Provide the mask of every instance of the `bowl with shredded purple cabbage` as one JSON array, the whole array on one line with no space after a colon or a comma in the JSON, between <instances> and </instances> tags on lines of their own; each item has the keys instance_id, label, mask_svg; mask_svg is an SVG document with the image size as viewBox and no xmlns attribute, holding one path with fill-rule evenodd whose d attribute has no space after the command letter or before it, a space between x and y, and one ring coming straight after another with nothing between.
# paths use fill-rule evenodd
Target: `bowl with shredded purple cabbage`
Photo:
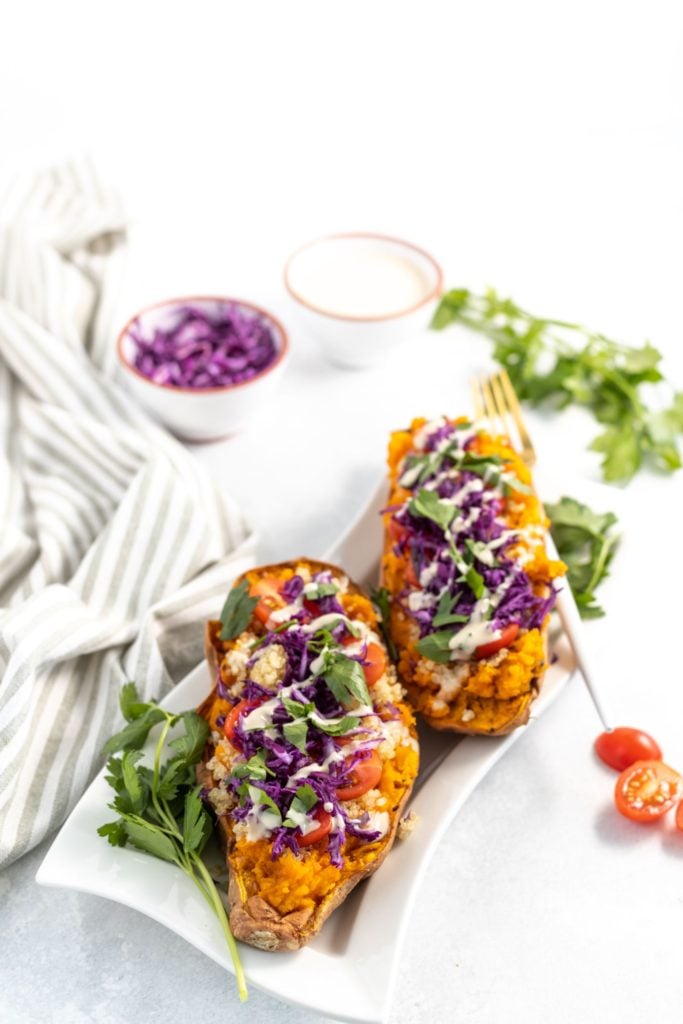
<instances>
[{"instance_id":1,"label":"bowl with shredded purple cabbage","mask_svg":"<svg viewBox=\"0 0 683 1024\"><path fill-rule=\"evenodd\" d=\"M176 435L190 441L208 441L226 436L240 429L255 414L277 385L288 351L287 335L279 320L260 308L237 299L205 296L166 300L144 309L127 321L119 336L117 346L122 371L130 389L141 404Z\"/></svg>"}]
</instances>

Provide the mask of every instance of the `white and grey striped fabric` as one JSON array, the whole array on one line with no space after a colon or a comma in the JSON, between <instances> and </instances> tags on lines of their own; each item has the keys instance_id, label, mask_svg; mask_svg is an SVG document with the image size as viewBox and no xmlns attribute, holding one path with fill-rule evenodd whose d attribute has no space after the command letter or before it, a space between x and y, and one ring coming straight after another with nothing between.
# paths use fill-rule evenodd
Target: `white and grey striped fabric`
<instances>
[{"instance_id":1,"label":"white and grey striped fabric","mask_svg":"<svg viewBox=\"0 0 683 1024\"><path fill-rule=\"evenodd\" d=\"M187 451L149 420L112 381L117 286L125 248L125 224L118 198L104 187L86 161L14 178L0 196L0 867L32 847L64 819L99 765L102 745L117 724L119 687L134 678L145 697L159 697L201 659L201 621L214 615L232 578L253 563L255 540L231 501L221 494Z\"/></svg>"}]
</instances>

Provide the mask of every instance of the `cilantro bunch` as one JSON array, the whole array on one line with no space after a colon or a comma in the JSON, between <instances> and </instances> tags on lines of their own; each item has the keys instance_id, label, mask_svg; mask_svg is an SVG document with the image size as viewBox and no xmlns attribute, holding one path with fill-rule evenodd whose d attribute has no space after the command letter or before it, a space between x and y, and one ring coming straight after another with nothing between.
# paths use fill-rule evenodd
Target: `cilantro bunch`
<instances>
[{"instance_id":1,"label":"cilantro bunch","mask_svg":"<svg viewBox=\"0 0 683 1024\"><path fill-rule=\"evenodd\" d=\"M592 441L591 448L602 455L602 471L606 481L627 483L644 464L666 471L674 471L682 465L677 438L683 431L683 392L675 393L672 405L661 411L652 411L643 399L641 384L663 381L660 352L648 343L639 348L626 346L577 324L533 316L510 299L500 297L493 288L478 296L466 289L454 289L445 294L435 312L431 326L437 330L457 322L487 336L493 343L493 358L506 368L519 398L533 405L549 404L559 409L575 402L588 408L605 429Z\"/></svg>"},{"instance_id":2,"label":"cilantro bunch","mask_svg":"<svg viewBox=\"0 0 683 1024\"><path fill-rule=\"evenodd\" d=\"M146 853L178 866L193 882L216 915L224 933L233 962L240 999L246 1001L247 991L243 968L224 906L201 855L212 830L211 818L202 801L196 781L195 768L201 757L210 732L206 721L193 711L174 715L153 702L140 702L134 682L123 686L120 696L120 706L127 725L107 742L103 752L109 755L106 780L116 793L109 807L118 813L118 819L104 824L96 831L112 845L123 847L129 844ZM156 745L152 767L142 763L142 750L152 729L158 725L162 726ZM162 764L164 748L172 729L177 734L167 742L172 755Z\"/></svg>"}]
</instances>

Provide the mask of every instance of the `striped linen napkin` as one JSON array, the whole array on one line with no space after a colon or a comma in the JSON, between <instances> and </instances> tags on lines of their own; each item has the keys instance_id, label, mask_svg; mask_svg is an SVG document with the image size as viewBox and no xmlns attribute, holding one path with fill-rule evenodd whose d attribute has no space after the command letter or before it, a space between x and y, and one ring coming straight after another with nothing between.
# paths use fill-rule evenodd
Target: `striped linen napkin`
<instances>
[{"instance_id":1,"label":"striped linen napkin","mask_svg":"<svg viewBox=\"0 0 683 1024\"><path fill-rule=\"evenodd\" d=\"M254 563L255 539L236 508L182 446L151 422L112 381L115 301L125 247L125 224L118 198L106 189L87 162L67 164L45 173L16 177L0 194L0 866L24 853L62 822L101 763L101 747L118 724L118 692L125 680L134 679L145 699L162 695L201 659L202 621L214 615L231 580Z\"/></svg>"}]
</instances>

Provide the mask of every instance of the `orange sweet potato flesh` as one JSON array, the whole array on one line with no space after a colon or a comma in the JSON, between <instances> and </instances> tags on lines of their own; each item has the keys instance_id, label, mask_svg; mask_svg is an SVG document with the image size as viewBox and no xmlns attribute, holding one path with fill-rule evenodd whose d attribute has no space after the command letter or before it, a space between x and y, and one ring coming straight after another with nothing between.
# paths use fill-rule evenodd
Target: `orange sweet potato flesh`
<instances>
[{"instance_id":1,"label":"orange sweet potato flesh","mask_svg":"<svg viewBox=\"0 0 683 1024\"><path fill-rule=\"evenodd\" d=\"M528 721L532 705L539 692L547 665L547 618L542 628L521 633L500 659L471 663L469 673L457 690L444 700L439 680L439 668L415 649L417 636L413 620L402 607L398 596L408 584L416 582L409 566L410 557L407 551L397 554L395 542L387 530L392 515L385 512L385 541L381 567L382 581L392 596L389 630L398 652L398 674L413 708L435 729L473 735L504 735ZM387 506L401 505L413 493L399 484L403 460L413 449L415 434L425 423L425 419L415 419L409 429L391 434L388 457L390 486ZM514 492L505 502L504 514L510 529L529 525L548 526L540 501L533 493ZM531 475L527 467L505 438L482 434L477 438L475 450L481 455L495 454L502 457L506 466L526 485L531 485ZM534 551L534 558L524 566L538 594L547 594L551 579L565 572L563 563L549 561L540 545Z\"/></svg>"},{"instance_id":2,"label":"orange sweet potato flesh","mask_svg":"<svg viewBox=\"0 0 683 1024\"><path fill-rule=\"evenodd\" d=\"M296 950L309 941L357 884L378 869L391 847L418 770L417 736L412 711L405 701L398 705L402 719L415 742L415 746L397 746L394 757L383 762L382 776L378 788L385 799L391 828L383 838L371 843L348 837L342 851L345 863L341 869L331 864L325 841L300 850L297 856L287 849L277 860L271 860L270 843L266 838L252 843L235 835L229 813L217 816L218 833L225 852L229 875L228 896L230 925L236 938L260 949L274 952ZM295 561L265 566L250 571L234 582L236 587L244 577L251 583L265 576L288 579L303 565L313 573L327 568L336 578L345 574L335 566L304 558ZM223 657L235 641L220 641L221 622L210 621L205 630L205 650L211 681L216 680L220 669L224 683L231 684ZM351 583L342 600L346 613L353 618L361 618L376 629L376 617L373 607L357 585ZM219 697L215 686L197 711L219 732L216 719L230 708L229 703ZM198 780L207 790L217 784L206 766L215 748L210 742L198 767ZM263 632L263 627L252 619L253 632Z\"/></svg>"}]
</instances>

